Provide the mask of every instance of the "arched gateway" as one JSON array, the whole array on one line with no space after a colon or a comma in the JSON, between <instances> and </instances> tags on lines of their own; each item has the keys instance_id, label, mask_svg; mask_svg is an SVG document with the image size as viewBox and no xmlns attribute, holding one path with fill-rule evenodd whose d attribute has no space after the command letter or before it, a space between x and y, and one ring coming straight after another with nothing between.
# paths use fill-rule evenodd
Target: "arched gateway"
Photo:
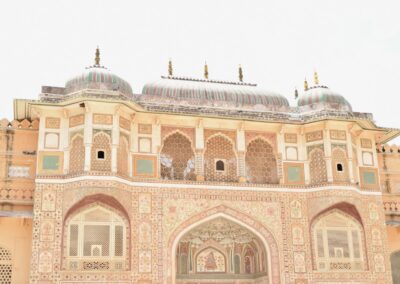
<instances>
[{"instance_id":1,"label":"arched gateway","mask_svg":"<svg viewBox=\"0 0 400 284\"><path fill-rule=\"evenodd\" d=\"M237 280L246 281L246 283L280 283L279 255L277 245L273 236L261 223L246 215L226 206L220 206L198 214L185 221L174 231L169 240L166 266L168 270L168 283L175 283L179 284L194 283L219 283L233 283Z\"/></svg>"}]
</instances>

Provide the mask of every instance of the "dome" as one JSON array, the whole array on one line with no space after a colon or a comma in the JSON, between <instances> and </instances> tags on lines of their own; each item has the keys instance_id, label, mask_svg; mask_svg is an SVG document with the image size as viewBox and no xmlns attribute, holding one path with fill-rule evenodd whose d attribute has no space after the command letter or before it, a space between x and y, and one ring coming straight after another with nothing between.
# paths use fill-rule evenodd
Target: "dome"
<instances>
[{"instance_id":1,"label":"dome","mask_svg":"<svg viewBox=\"0 0 400 284\"><path fill-rule=\"evenodd\" d=\"M67 94L70 93L75 92L86 89L105 90L115 91L119 91L125 95L132 96L132 89L129 83L111 72L106 68L104 66L100 66L100 54L97 48L96 53L95 65L86 68L84 72L74 77L68 81L65 85L65 91Z\"/></svg>"},{"instance_id":2,"label":"dome","mask_svg":"<svg viewBox=\"0 0 400 284\"><path fill-rule=\"evenodd\" d=\"M352 108L349 102L341 95L337 93L332 91L328 87L319 84L318 75L319 74L315 73L314 74L315 85L309 88L308 87L307 81L305 81L305 91L303 95L298 99L298 106L300 107L320 110L325 109L344 111L352 111Z\"/></svg>"},{"instance_id":3,"label":"dome","mask_svg":"<svg viewBox=\"0 0 400 284\"><path fill-rule=\"evenodd\" d=\"M230 106L235 107L255 109L280 109L290 107L287 99L281 95L258 88L257 85L239 82L229 82L204 79L198 79L175 77L169 76L167 77L161 77L161 80L147 84L143 87L142 94L151 99L166 102L193 105L202 105L228 107Z\"/></svg>"}]
</instances>

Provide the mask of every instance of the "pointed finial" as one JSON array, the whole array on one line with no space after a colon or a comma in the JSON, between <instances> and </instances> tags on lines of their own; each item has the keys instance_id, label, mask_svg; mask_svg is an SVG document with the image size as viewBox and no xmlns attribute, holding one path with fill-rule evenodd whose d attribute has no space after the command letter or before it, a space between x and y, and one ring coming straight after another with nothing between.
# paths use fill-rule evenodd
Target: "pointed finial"
<instances>
[{"instance_id":1,"label":"pointed finial","mask_svg":"<svg viewBox=\"0 0 400 284\"><path fill-rule=\"evenodd\" d=\"M305 77L304 84L304 90L307 91L308 89L308 83Z\"/></svg>"},{"instance_id":2,"label":"pointed finial","mask_svg":"<svg viewBox=\"0 0 400 284\"><path fill-rule=\"evenodd\" d=\"M295 91L294 94L296 100L298 97L298 92L297 88L295 88Z\"/></svg>"},{"instance_id":3,"label":"pointed finial","mask_svg":"<svg viewBox=\"0 0 400 284\"><path fill-rule=\"evenodd\" d=\"M208 67L207 62L205 62L204 69L204 78L207 79L208 79L208 75L209 75L208 71Z\"/></svg>"},{"instance_id":4,"label":"pointed finial","mask_svg":"<svg viewBox=\"0 0 400 284\"><path fill-rule=\"evenodd\" d=\"M173 68L171 59L169 59L168 68L168 74L169 76L173 76Z\"/></svg>"},{"instance_id":5,"label":"pointed finial","mask_svg":"<svg viewBox=\"0 0 400 284\"><path fill-rule=\"evenodd\" d=\"M319 84L318 74L315 70L314 72L314 84L317 85Z\"/></svg>"},{"instance_id":6,"label":"pointed finial","mask_svg":"<svg viewBox=\"0 0 400 284\"><path fill-rule=\"evenodd\" d=\"M95 56L95 65L98 66L100 65L100 53L99 48L97 45Z\"/></svg>"},{"instance_id":7,"label":"pointed finial","mask_svg":"<svg viewBox=\"0 0 400 284\"><path fill-rule=\"evenodd\" d=\"M240 64L239 67L239 81L242 82L243 82L243 70Z\"/></svg>"}]
</instances>

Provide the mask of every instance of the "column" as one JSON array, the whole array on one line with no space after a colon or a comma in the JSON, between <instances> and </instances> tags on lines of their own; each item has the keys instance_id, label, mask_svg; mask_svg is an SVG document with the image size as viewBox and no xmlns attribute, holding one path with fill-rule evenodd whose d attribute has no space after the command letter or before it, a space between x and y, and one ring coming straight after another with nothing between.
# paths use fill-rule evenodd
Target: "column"
<instances>
[{"instance_id":1,"label":"column","mask_svg":"<svg viewBox=\"0 0 400 284\"><path fill-rule=\"evenodd\" d=\"M60 148L64 153L63 173L66 174L69 172L69 155L70 151L69 140L69 128L68 117L62 117L60 121L60 139L59 137Z\"/></svg>"},{"instance_id":2,"label":"column","mask_svg":"<svg viewBox=\"0 0 400 284\"><path fill-rule=\"evenodd\" d=\"M90 171L91 165L91 152L92 142L93 130L92 117L92 113L90 112L86 112L85 115L84 135L85 152L85 156L84 171Z\"/></svg>"},{"instance_id":3,"label":"column","mask_svg":"<svg viewBox=\"0 0 400 284\"><path fill-rule=\"evenodd\" d=\"M246 146L245 137L245 133L243 129L238 129L240 130L237 130L236 140L238 157L238 162L237 160L238 166L239 183L245 183L246 181L245 162L245 150Z\"/></svg>"},{"instance_id":4,"label":"column","mask_svg":"<svg viewBox=\"0 0 400 284\"><path fill-rule=\"evenodd\" d=\"M346 143L348 159L348 167L349 179L351 183L355 183L353 168L353 153L352 148L351 135L348 133L346 133Z\"/></svg>"},{"instance_id":5,"label":"column","mask_svg":"<svg viewBox=\"0 0 400 284\"><path fill-rule=\"evenodd\" d=\"M327 181L329 182L333 182L332 162L331 151L331 142L330 138L329 131L328 129L324 129L323 132L324 135L323 136L325 157L327 172Z\"/></svg>"},{"instance_id":6,"label":"column","mask_svg":"<svg viewBox=\"0 0 400 284\"><path fill-rule=\"evenodd\" d=\"M298 149L299 161L304 161L304 174L305 184L308 185L310 184L310 169L308 156L307 151L307 149L306 140L305 135L303 130L300 135L298 135L299 140L298 145Z\"/></svg>"},{"instance_id":7,"label":"column","mask_svg":"<svg viewBox=\"0 0 400 284\"><path fill-rule=\"evenodd\" d=\"M284 133L283 126L281 130L277 135L277 167L278 167L277 171L280 185L281 184L285 183L284 182L283 176L284 178L283 169L283 161L285 161L287 160L285 147L284 137ZM279 153L281 156L281 161L279 164Z\"/></svg>"},{"instance_id":8,"label":"column","mask_svg":"<svg viewBox=\"0 0 400 284\"><path fill-rule=\"evenodd\" d=\"M195 166L196 180L199 181L204 181L205 178L204 173L204 161L203 157L204 151L204 130L201 120L198 125L195 129Z\"/></svg>"},{"instance_id":9,"label":"column","mask_svg":"<svg viewBox=\"0 0 400 284\"><path fill-rule=\"evenodd\" d=\"M112 138L111 159L111 170L113 173L117 173L118 167L118 159L117 154L119 143L120 134L119 121L119 115L117 111L113 116L113 120L112 135L111 140Z\"/></svg>"}]
</instances>

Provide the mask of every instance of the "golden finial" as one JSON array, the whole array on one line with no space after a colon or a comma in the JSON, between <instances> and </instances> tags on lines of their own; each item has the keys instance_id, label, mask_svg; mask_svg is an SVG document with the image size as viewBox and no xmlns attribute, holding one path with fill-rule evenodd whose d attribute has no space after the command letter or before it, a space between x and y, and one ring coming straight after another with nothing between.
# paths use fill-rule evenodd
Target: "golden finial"
<instances>
[{"instance_id":1,"label":"golden finial","mask_svg":"<svg viewBox=\"0 0 400 284\"><path fill-rule=\"evenodd\" d=\"M305 77L304 84L304 90L307 91L308 89L308 83Z\"/></svg>"},{"instance_id":2,"label":"golden finial","mask_svg":"<svg viewBox=\"0 0 400 284\"><path fill-rule=\"evenodd\" d=\"M95 65L98 66L100 65L100 54L99 47L96 48L95 59Z\"/></svg>"},{"instance_id":3,"label":"golden finial","mask_svg":"<svg viewBox=\"0 0 400 284\"><path fill-rule=\"evenodd\" d=\"M170 58L168 65L168 74L169 76L173 76L173 68L171 59Z\"/></svg>"},{"instance_id":4,"label":"golden finial","mask_svg":"<svg viewBox=\"0 0 400 284\"><path fill-rule=\"evenodd\" d=\"M298 97L298 92L297 88L295 88L295 91L294 94L296 100Z\"/></svg>"},{"instance_id":5,"label":"golden finial","mask_svg":"<svg viewBox=\"0 0 400 284\"><path fill-rule=\"evenodd\" d=\"M314 73L314 81L315 85L318 85L319 83L318 74L315 70Z\"/></svg>"},{"instance_id":6,"label":"golden finial","mask_svg":"<svg viewBox=\"0 0 400 284\"><path fill-rule=\"evenodd\" d=\"M209 76L208 70L208 66L206 62L205 61L204 70L204 78L207 79L208 79L208 74Z\"/></svg>"},{"instance_id":7,"label":"golden finial","mask_svg":"<svg viewBox=\"0 0 400 284\"><path fill-rule=\"evenodd\" d=\"M243 70L240 64L239 67L239 81L242 82L243 82Z\"/></svg>"}]
</instances>

